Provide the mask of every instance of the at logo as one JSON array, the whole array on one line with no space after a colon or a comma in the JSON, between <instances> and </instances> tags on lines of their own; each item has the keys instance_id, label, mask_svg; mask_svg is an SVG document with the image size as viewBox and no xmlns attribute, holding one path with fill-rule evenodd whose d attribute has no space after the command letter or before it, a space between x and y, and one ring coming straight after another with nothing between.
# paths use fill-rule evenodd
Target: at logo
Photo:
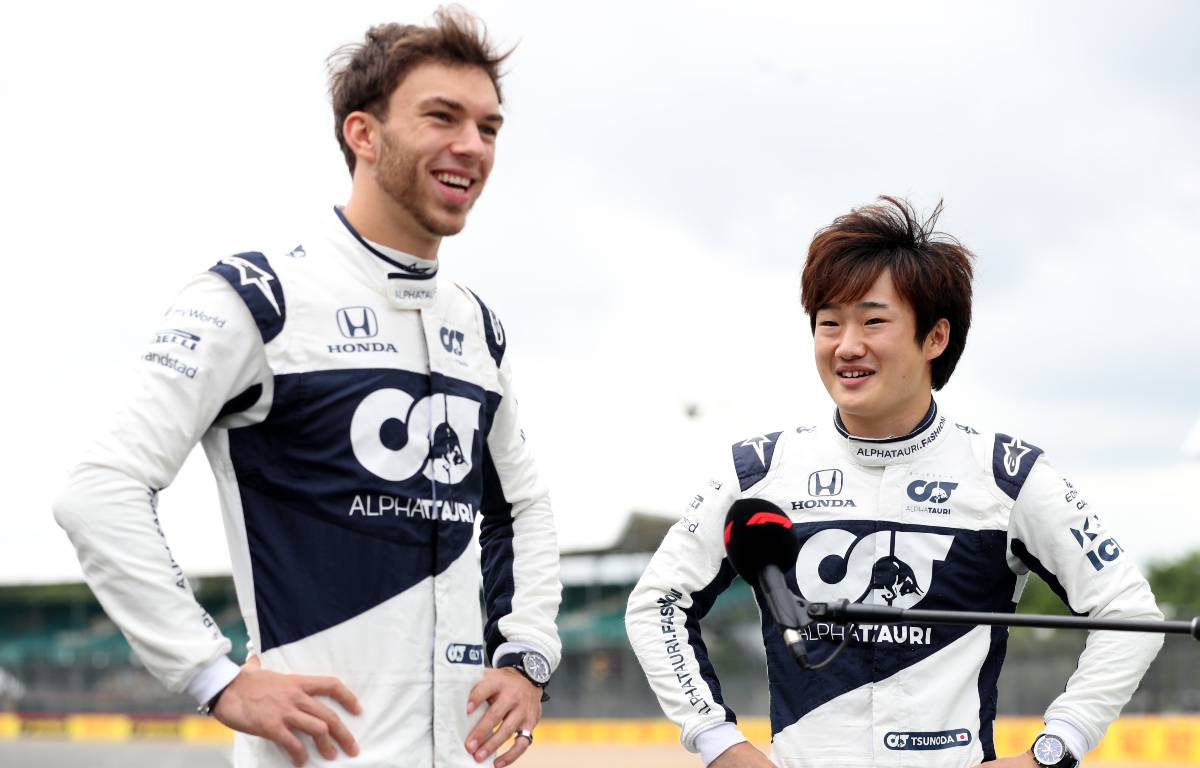
<instances>
[{"instance_id":1,"label":"at logo","mask_svg":"<svg viewBox=\"0 0 1200 768\"><path fill-rule=\"evenodd\" d=\"M464 334L460 331L453 330L443 326L440 330L440 338L442 346L446 351L459 356L463 355L463 348Z\"/></svg>"},{"instance_id":2,"label":"at logo","mask_svg":"<svg viewBox=\"0 0 1200 768\"><path fill-rule=\"evenodd\" d=\"M1107 537L1100 541L1099 545L1092 549L1094 542L1101 537L1101 523L1096 515L1090 515L1084 519L1080 529L1072 528L1070 530L1080 547L1084 549L1086 556L1096 571L1102 570L1106 564L1115 561L1123 551L1113 537Z\"/></svg>"},{"instance_id":3,"label":"at logo","mask_svg":"<svg viewBox=\"0 0 1200 768\"><path fill-rule=\"evenodd\" d=\"M372 392L357 407L351 421L350 433L353 452L362 466L377 476L390 481L406 481L420 474L439 483L455 484L462 481L470 472L474 443L479 425L481 403L465 397L438 393L416 400L404 390L388 388Z\"/></svg>"},{"instance_id":4,"label":"at logo","mask_svg":"<svg viewBox=\"0 0 1200 768\"><path fill-rule=\"evenodd\" d=\"M836 496L841 493L843 485L843 475L840 469L826 469L811 473L808 479L808 494L815 497L820 496Z\"/></svg>"},{"instance_id":5,"label":"at logo","mask_svg":"<svg viewBox=\"0 0 1200 768\"><path fill-rule=\"evenodd\" d=\"M888 749L897 751L914 750L918 751L943 749L969 745L971 741L971 732L964 728L932 732L889 732L885 735L884 744Z\"/></svg>"},{"instance_id":6,"label":"at logo","mask_svg":"<svg viewBox=\"0 0 1200 768\"><path fill-rule=\"evenodd\" d=\"M844 529L828 528L815 533L802 545L796 564L795 576L803 598L811 601L826 602L843 599L853 602L883 603L900 608L910 608L919 603L930 586L934 561L944 560L954 541L953 535L898 531L876 531L861 537Z\"/></svg>"},{"instance_id":7,"label":"at logo","mask_svg":"<svg viewBox=\"0 0 1200 768\"><path fill-rule=\"evenodd\" d=\"M377 335L379 327L374 311L369 307L360 306L340 308L337 312L338 327L342 335L347 338L372 338Z\"/></svg>"},{"instance_id":8,"label":"at logo","mask_svg":"<svg viewBox=\"0 0 1200 768\"><path fill-rule=\"evenodd\" d=\"M908 485L907 490L908 496L913 500L919 502L928 502L932 504L945 504L950 498L953 491L958 487L958 483L946 481L934 481L928 482L921 480L916 480Z\"/></svg>"},{"instance_id":9,"label":"at logo","mask_svg":"<svg viewBox=\"0 0 1200 768\"><path fill-rule=\"evenodd\" d=\"M459 664L482 664L483 660L483 653L481 645L475 645L456 643L452 643L447 646L446 654L446 658L450 663Z\"/></svg>"}]
</instances>

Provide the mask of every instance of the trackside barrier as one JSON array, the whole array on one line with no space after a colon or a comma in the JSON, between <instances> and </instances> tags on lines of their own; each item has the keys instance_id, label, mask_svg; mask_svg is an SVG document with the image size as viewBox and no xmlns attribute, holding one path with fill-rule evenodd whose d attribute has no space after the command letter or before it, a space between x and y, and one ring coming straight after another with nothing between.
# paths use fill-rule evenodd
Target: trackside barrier
<instances>
[{"instance_id":1,"label":"trackside barrier","mask_svg":"<svg viewBox=\"0 0 1200 768\"><path fill-rule=\"evenodd\" d=\"M197 716L170 717L97 714L34 714L0 713L0 742L21 739L47 739L86 742L114 742L162 740L201 744L230 743L233 733L212 718ZM1088 755L1089 763L1132 763L1144 765L1200 765L1200 715L1125 716L1113 724L1099 747ZM667 745L678 743L678 729L665 719L545 719L537 727L538 742L566 744ZM1000 756L1025 751L1043 726L1040 717L1000 717L996 722L994 741ZM765 718L743 718L740 722L743 732L755 743L764 746L770 743L769 721Z\"/></svg>"}]
</instances>

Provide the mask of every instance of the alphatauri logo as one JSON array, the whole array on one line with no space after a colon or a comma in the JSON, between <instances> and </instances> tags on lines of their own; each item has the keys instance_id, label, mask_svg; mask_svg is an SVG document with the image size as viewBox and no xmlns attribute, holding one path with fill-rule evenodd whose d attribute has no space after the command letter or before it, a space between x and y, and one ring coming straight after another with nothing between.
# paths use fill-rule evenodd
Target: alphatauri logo
<instances>
[{"instance_id":1,"label":"alphatauri logo","mask_svg":"<svg viewBox=\"0 0 1200 768\"><path fill-rule=\"evenodd\" d=\"M415 478L418 474L442 484L458 484L471 472L474 446L480 422L481 403L462 396L437 393L417 399L401 389L386 388L370 393L356 408L350 424L351 445L355 456L363 467L384 480L400 482ZM384 427L389 424L396 424L404 433Z\"/></svg>"},{"instance_id":2,"label":"alphatauri logo","mask_svg":"<svg viewBox=\"0 0 1200 768\"><path fill-rule=\"evenodd\" d=\"M877 531L861 536L840 528L826 528L809 537L802 545L795 567L796 580L803 598L822 603L846 598L852 602L881 603L900 608L911 608L920 602L930 587L934 562L945 559L954 541L954 535L901 531Z\"/></svg>"}]
</instances>

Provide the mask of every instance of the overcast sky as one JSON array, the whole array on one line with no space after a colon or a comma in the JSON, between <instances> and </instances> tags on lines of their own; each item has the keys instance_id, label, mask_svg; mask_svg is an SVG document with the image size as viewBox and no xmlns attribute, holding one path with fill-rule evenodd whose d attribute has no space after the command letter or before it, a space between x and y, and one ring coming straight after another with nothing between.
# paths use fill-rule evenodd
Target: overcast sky
<instances>
[{"instance_id":1,"label":"overcast sky","mask_svg":"<svg viewBox=\"0 0 1200 768\"><path fill-rule=\"evenodd\" d=\"M609 542L631 509L676 514L709 460L737 438L830 418L832 407L812 368L810 333L797 301L799 268L813 231L880 194L904 195L925 211L945 199L942 226L978 254L975 318L966 354L939 402L959 420L1025 437L1079 484L1142 563L1200 546L1199 464L1181 451L1200 414L1200 48L1200 5L1104 3L517 3L471 3L500 42L519 44L504 82L507 114L494 174L464 233L443 243L443 275L474 287L506 322L525 424L551 486L564 547L579 548ZM0 7L0 242L7 274L0 286L6 413L0 582L76 579L79 567L49 508L67 470L123 391L148 334L187 276L346 199L349 179L333 138L323 67L326 55L380 20L425 21L433 3L359 2L300 11L295 4L9 2ZM192 573L220 572L228 561L211 479L198 450L162 501L163 522L179 561Z\"/></svg>"}]
</instances>

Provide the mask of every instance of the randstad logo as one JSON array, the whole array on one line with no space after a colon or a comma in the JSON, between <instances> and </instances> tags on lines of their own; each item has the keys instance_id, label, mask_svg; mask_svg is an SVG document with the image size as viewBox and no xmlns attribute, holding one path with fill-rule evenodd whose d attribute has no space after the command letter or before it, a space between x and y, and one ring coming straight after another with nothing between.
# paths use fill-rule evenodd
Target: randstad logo
<instances>
[{"instance_id":1,"label":"randstad logo","mask_svg":"<svg viewBox=\"0 0 1200 768\"><path fill-rule=\"evenodd\" d=\"M915 480L907 486L907 494L913 500L919 502L927 502L933 504L944 504L948 502L953 491L958 487L958 483L946 481L934 481L928 482L921 480Z\"/></svg>"},{"instance_id":2,"label":"randstad logo","mask_svg":"<svg viewBox=\"0 0 1200 768\"><path fill-rule=\"evenodd\" d=\"M344 337L352 339L359 338L371 338L377 335L379 328L375 313L370 307L358 306L356 307L345 307L337 310L337 319L339 330Z\"/></svg>"},{"instance_id":3,"label":"randstad logo","mask_svg":"<svg viewBox=\"0 0 1200 768\"><path fill-rule=\"evenodd\" d=\"M843 475L840 469L825 469L810 473L808 480L808 494L813 497L826 496L835 496L840 495L843 485Z\"/></svg>"}]
</instances>

